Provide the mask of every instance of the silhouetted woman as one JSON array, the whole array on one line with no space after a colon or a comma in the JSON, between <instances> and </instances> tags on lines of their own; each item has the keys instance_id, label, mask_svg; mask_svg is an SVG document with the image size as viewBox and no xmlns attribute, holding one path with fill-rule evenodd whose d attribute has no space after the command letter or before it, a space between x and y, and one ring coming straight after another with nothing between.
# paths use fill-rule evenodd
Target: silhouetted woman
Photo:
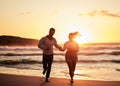
<instances>
[{"instance_id":1,"label":"silhouetted woman","mask_svg":"<svg viewBox=\"0 0 120 86\"><path fill-rule=\"evenodd\" d=\"M69 73L71 80L70 82L73 83L74 71L75 71L76 63L78 59L77 54L78 51L79 53L79 46L77 42L75 41L74 40L75 36L79 33L77 32L73 33L70 33L68 38L70 39L66 42L65 43L63 47L63 51L66 50L67 50L65 55L65 59L67 63L69 69Z\"/></svg>"}]
</instances>

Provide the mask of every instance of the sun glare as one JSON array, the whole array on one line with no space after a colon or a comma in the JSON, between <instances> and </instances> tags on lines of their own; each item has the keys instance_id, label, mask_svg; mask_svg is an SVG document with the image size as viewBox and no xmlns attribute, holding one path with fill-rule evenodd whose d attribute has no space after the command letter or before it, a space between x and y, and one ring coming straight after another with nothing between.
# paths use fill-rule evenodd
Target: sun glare
<instances>
[{"instance_id":1,"label":"sun glare","mask_svg":"<svg viewBox=\"0 0 120 86\"><path fill-rule=\"evenodd\" d=\"M79 43L90 43L92 40L92 36L89 32L84 30L85 29L81 29L76 31L79 32L79 35L76 36L75 41Z\"/></svg>"},{"instance_id":2,"label":"sun glare","mask_svg":"<svg viewBox=\"0 0 120 86\"><path fill-rule=\"evenodd\" d=\"M81 43L89 43L91 39L91 38L88 34L84 34L80 36L77 36L75 39L76 42Z\"/></svg>"},{"instance_id":3,"label":"sun glare","mask_svg":"<svg viewBox=\"0 0 120 86\"><path fill-rule=\"evenodd\" d=\"M63 43L67 41L68 39L69 32L70 33L78 32L79 33L75 38L74 40L79 44L90 43L91 42L93 37L92 36L90 32L88 30L90 29L86 28L83 28L79 26L73 26L69 27L66 31L63 32L63 36L60 37L61 42Z\"/></svg>"}]
</instances>

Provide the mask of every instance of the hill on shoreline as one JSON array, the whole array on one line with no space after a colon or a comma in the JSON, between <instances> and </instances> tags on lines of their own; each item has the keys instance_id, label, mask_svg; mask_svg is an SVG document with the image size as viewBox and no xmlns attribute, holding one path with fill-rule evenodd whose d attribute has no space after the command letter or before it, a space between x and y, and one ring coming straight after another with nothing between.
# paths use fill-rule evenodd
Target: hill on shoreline
<instances>
[{"instance_id":1,"label":"hill on shoreline","mask_svg":"<svg viewBox=\"0 0 120 86\"><path fill-rule=\"evenodd\" d=\"M29 38L24 38L16 36L15 36L1 35L0 38L0 46L37 46L39 41L40 40ZM114 42L116 43L112 42L114 43L85 43L82 45L120 45L120 42ZM61 43L59 44L63 46L64 43Z\"/></svg>"},{"instance_id":2,"label":"hill on shoreline","mask_svg":"<svg viewBox=\"0 0 120 86\"><path fill-rule=\"evenodd\" d=\"M36 39L24 38L16 36L11 36L3 35L1 36L0 37L0 46L37 46L37 45L39 41L39 40Z\"/></svg>"}]
</instances>

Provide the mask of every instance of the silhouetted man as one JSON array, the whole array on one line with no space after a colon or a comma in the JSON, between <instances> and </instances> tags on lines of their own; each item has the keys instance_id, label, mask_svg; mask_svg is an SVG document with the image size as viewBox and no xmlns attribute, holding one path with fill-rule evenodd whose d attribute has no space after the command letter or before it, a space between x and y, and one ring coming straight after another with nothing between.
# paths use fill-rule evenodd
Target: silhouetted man
<instances>
[{"instance_id":1,"label":"silhouetted man","mask_svg":"<svg viewBox=\"0 0 120 86\"><path fill-rule=\"evenodd\" d=\"M39 42L38 47L43 50L43 60L42 58L43 62L43 67L44 71L43 69L43 74L46 74L46 82L49 82L48 78L50 77L51 67L53 60L53 46L54 46L60 50L63 49L58 45L56 40L53 36L55 33L55 29L54 28L50 28L49 33L47 36L41 38Z\"/></svg>"}]
</instances>

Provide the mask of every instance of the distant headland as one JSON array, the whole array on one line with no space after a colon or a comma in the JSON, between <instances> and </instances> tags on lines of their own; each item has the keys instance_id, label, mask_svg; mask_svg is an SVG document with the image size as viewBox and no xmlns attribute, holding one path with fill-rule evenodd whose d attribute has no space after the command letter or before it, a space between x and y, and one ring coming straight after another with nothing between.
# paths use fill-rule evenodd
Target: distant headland
<instances>
[{"instance_id":1,"label":"distant headland","mask_svg":"<svg viewBox=\"0 0 120 86\"><path fill-rule=\"evenodd\" d=\"M39 41L39 40L36 39L24 38L16 36L13 36L3 35L1 36L0 37L0 46L37 46L37 45Z\"/></svg>"}]
</instances>

